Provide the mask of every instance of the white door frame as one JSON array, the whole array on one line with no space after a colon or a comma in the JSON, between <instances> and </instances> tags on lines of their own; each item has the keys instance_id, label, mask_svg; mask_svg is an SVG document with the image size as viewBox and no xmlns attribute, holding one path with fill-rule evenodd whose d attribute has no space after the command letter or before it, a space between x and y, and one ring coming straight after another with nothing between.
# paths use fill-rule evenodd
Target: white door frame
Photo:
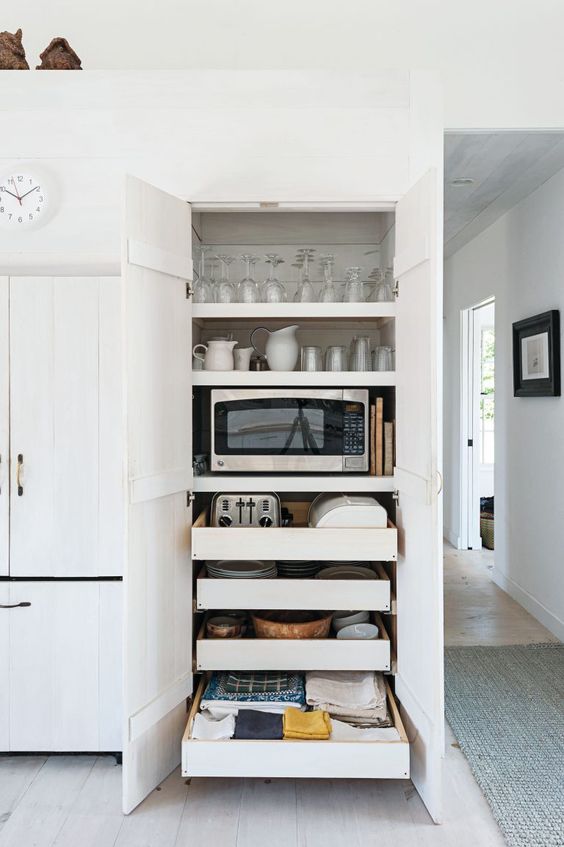
<instances>
[{"instance_id":1,"label":"white door frame","mask_svg":"<svg viewBox=\"0 0 564 847\"><path fill-rule=\"evenodd\" d=\"M460 484L459 549L482 549L482 542L480 532L479 486L479 407L473 402L475 377L480 367L480 352L475 343L475 312L496 301L493 296L461 311L460 337L461 341L460 382Z\"/></svg>"}]
</instances>

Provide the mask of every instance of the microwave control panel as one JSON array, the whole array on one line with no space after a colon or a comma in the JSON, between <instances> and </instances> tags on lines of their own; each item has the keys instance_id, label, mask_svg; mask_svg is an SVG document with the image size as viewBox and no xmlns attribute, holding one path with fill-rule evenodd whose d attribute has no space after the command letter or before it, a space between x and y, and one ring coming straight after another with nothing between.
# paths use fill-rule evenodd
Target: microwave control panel
<instances>
[{"instance_id":1,"label":"microwave control panel","mask_svg":"<svg viewBox=\"0 0 564 847\"><path fill-rule=\"evenodd\" d=\"M343 453L346 455L362 455L365 451L365 418L363 408L361 404L349 404L355 408L345 410L343 418Z\"/></svg>"}]
</instances>

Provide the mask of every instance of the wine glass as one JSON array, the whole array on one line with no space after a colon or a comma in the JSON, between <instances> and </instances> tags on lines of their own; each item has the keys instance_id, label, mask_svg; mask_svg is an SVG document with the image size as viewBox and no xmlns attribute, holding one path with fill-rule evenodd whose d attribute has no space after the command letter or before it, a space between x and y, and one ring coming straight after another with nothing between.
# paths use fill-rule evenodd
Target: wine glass
<instances>
[{"instance_id":1,"label":"wine glass","mask_svg":"<svg viewBox=\"0 0 564 847\"><path fill-rule=\"evenodd\" d=\"M297 264L301 264L300 273L300 280L297 291L294 296L294 302L313 302L315 298L314 290L309 277L309 264L316 250L312 248L304 248L297 251Z\"/></svg>"},{"instance_id":2,"label":"wine glass","mask_svg":"<svg viewBox=\"0 0 564 847\"><path fill-rule=\"evenodd\" d=\"M259 287L253 276L254 265L258 261L258 257L249 253L240 255L241 260L246 264L246 271L245 275L238 285L237 292L239 302L246 303L255 303L260 302L260 294Z\"/></svg>"},{"instance_id":3,"label":"wine glass","mask_svg":"<svg viewBox=\"0 0 564 847\"><path fill-rule=\"evenodd\" d=\"M214 292L206 273L206 252L211 248L203 244L200 248L200 261L198 278L194 284L193 299L193 303L210 303L214 301Z\"/></svg>"},{"instance_id":4,"label":"wine glass","mask_svg":"<svg viewBox=\"0 0 564 847\"><path fill-rule=\"evenodd\" d=\"M333 279L333 268L335 257L331 254L327 254L319 258L323 269L324 277L323 285L320 292L319 301L322 302L337 302L338 297L337 294Z\"/></svg>"},{"instance_id":5,"label":"wine glass","mask_svg":"<svg viewBox=\"0 0 564 847\"><path fill-rule=\"evenodd\" d=\"M364 299L364 284L360 277L360 275L362 268L354 266L346 269L346 280L345 287L344 302L362 302Z\"/></svg>"},{"instance_id":6,"label":"wine glass","mask_svg":"<svg viewBox=\"0 0 564 847\"><path fill-rule=\"evenodd\" d=\"M229 275L229 268L235 257L225 254L221 254L217 256L221 263L221 279L216 288L216 302L221 303L233 303L237 301L237 292L235 286L230 280Z\"/></svg>"},{"instance_id":7,"label":"wine glass","mask_svg":"<svg viewBox=\"0 0 564 847\"><path fill-rule=\"evenodd\" d=\"M265 254L266 261L270 265L268 278L265 281L262 288L262 297L263 301L268 303L287 302L287 293L284 285L275 275L276 267L285 261L277 254L273 253Z\"/></svg>"}]
</instances>

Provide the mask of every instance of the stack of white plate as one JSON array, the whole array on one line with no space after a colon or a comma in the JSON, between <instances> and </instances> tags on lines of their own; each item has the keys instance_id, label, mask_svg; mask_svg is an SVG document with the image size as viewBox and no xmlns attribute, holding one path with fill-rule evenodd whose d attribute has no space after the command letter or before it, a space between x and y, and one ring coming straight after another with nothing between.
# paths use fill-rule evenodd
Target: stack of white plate
<instances>
[{"instance_id":1,"label":"stack of white plate","mask_svg":"<svg viewBox=\"0 0 564 847\"><path fill-rule=\"evenodd\" d=\"M316 576L317 579L336 579L351 580L355 579L360 580L377 579L376 573L369 568L356 565L337 565L322 569Z\"/></svg>"},{"instance_id":2,"label":"stack of white plate","mask_svg":"<svg viewBox=\"0 0 564 847\"><path fill-rule=\"evenodd\" d=\"M277 574L277 569L274 561L247 560L223 560L215 562L207 562L206 568L209 577L213 578L230 579L269 579L276 578Z\"/></svg>"},{"instance_id":3,"label":"stack of white plate","mask_svg":"<svg viewBox=\"0 0 564 847\"><path fill-rule=\"evenodd\" d=\"M308 560L278 560L276 564L279 578L312 578L318 573L320 566L319 562Z\"/></svg>"}]
</instances>

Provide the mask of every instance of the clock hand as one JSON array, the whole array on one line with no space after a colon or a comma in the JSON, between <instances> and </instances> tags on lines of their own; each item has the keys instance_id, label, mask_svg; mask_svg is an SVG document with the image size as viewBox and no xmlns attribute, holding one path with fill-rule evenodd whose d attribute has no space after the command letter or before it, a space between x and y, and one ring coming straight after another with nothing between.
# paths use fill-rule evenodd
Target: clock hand
<instances>
[{"instance_id":1,"label":"clock hand","mask_svg":"<svg viewBox=\"0 0 564 847\"><path fill-rule=\"evenodd\" d=\"M16 199L20 199L17 194L15 194L8 190L9 189L4 189L4 192L7 193Z\"/></svg>"},{"instance_id":2,"label":"clock hand","mask_svg":"<svg viewBox=\"0 0 564 847\"><path fill-rule=\"evenodd\" d=\"M31 193L39 189L39 186L37 186L23 194L20 199L22 200Z\"/></svg>"},{"instance_id":3,"label":"clock hand","mask_svg":"<svg viewBox=\"0 0 564 847\"><path fill-rule=\"evenodd\" d=\"M15 191L16 191L16 196L20 204L20 206L22 205L21 198L17 187L16 182L13 176L12 175L12 179Z\"/></svg>"}]
</instances>

